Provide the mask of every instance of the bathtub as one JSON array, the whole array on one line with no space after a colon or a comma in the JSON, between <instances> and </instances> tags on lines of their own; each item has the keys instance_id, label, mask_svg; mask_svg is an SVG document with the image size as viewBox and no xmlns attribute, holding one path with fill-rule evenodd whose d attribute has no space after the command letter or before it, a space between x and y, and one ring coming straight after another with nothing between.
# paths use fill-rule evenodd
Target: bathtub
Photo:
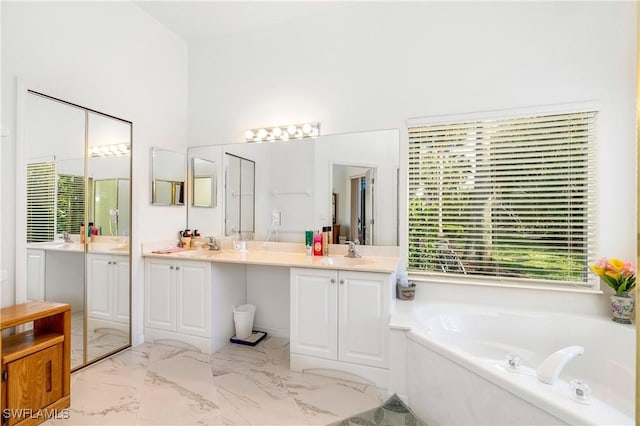
<instances>
[{"instance_id":1,"label":"bathtub","mask_svg":"<svg viewBox=\"0 0 640 426\"><path fill-rule=\"evenodd\" d=\"M634 424L635 380L635 326L617 324L605 318L532 312L510 312L506 309L457 304L428 304L411 307L410 326L406 331L406 396L410 406L418 416L431 425L476 424L503 425L602 424L611 425ZM584 354L571 360L565 367L554 385L544 384L536 378L535 369L546 357L558 350L571 345L584 346ZM571 392L569 382L577 378L586 382L593 393L590 403L578 402ZM522 365L515 370L506 363L507 355L518 355Z\"/></svg>"}]
</instances>

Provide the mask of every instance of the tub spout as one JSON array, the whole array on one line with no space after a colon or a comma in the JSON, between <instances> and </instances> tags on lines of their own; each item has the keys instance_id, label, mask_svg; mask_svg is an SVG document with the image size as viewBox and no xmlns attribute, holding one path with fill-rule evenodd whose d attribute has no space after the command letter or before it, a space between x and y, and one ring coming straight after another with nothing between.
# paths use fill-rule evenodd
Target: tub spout
<instances>
[{"instance_id":1,"label":"tub spout","mask_svg":"<svg viewBox=\"0 0 640 426\"><path fill-rule=\"evenodd\" d=\"M554 384L563 368L571 359L584 353L584 348L580 346L570 346L555 352L546 358L537 368L537 376L540 381L549 384Z\"/></svg>"}]
</instances>

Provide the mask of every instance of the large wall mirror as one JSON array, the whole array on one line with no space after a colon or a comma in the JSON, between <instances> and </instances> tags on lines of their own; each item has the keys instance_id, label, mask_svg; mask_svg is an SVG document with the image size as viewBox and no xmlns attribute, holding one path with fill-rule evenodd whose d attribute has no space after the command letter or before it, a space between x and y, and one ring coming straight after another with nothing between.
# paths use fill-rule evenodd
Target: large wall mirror
<instances>
[{"instance_id":1,"label":"large wall mirror","mask_svg":"<svg viewBox=\"0 0 640 426\"><path fill-rule=\"evenodd\" d=\"M153 147L151 151L152 174L151 178L152 186L152 204L157 205L184 205L185 201L185 197L186 157L184 153Z\"/></svg>"},{"instance_id":2,"label":"large wall mirror","mask_svg":"<svg viewBox=\"0 0 640 426\"><path fill-rule=\"evenodd\" d=\"M202 158L224 166L216 170L218 196L216 207L207 209L188 208L188 227L199 229L203 235L223 236L229 234L225 228L229 215L226 204L235 201L228 186L233 175L229 175L229 157L239 157L253 162L255 184L253 195L255 223L254 238L260 240L304 242L304 229L319 229L323 226L333 225L344 240L358 240L364 244L398 246L398 196L399 130L386 130L322 136L317 138L263 143L240 143L192 147L188 149L188 158Z\"/></svg>"},{"instance_id":3,"label":"large wall mirror","mask_svg":"<svg viewBox=\"0 0 640 426\"><path fill-rule=\"evenodd\" d=\"M129 236L131 231L131 122L120 119L29 90L25 95L24 136L22 149L24 161L20 166L25 174L26 211L19 210L17 214L24 215L26 227L25 237L26 253L25 265L27 298L31 300L45 300L71 304L72 312L71 367L75 369L130 346L130 256Z\"/></svg>"}]
</instances>

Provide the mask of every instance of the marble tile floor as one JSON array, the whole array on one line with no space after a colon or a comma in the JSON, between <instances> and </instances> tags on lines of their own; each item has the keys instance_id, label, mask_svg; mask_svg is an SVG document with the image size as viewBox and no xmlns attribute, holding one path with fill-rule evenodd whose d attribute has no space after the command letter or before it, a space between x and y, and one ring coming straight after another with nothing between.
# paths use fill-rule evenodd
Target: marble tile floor
<instances>
[{"instance_id":1,"label":"marble tile floor","mask_svg":"<svg viewBox=\"0 0 640 426\"><path fill-rule=\"evenodd\" d=\"M323 425L338 421L380 405L386 397L385 391L372 386L310 374L289 371L289 345L286 339L269 337L255 347L229 344L210 355L191 350L174 342L143 344L117 354L73 374L71 379L72 403L68 419L54 419L47 421L47 425L291 425Z\"/></svg>"},{"instance_id":2,"label":"marble tile floor","mask_svg":"<svg viewBox=\"0 0 640 426\"><path fill-rule=\"evenodd\" d=\"M94 330L89 330L87 334L87 360L92 360L112 351L127 345L129 340L127 334L113 329L98 329ZM76 312L72 314L71 325L71 369L83 364L83 312Z\"/></svg>"}]
</instances>

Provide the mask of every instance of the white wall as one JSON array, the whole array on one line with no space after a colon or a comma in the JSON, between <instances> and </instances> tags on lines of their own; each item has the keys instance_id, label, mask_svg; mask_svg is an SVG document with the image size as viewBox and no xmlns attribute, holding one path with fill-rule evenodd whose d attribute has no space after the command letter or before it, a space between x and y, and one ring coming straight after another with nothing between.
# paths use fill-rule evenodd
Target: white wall
<instances>
[{"instance_id":1,"label":"white wall","mask_svg":"<svg viewBox=\"0 0 640 426\"><path fill-rule=\"evenodd\" d=\"M142 306L143 271L140 250L140 241L174 238L177 230L183 228L186 216L184 207L158 207L150 205L150 175L149 162L151 145L184 150L186 145L187 125L187 46L184 42L132 3L122 2L2 2L2 124L10 130L10 137L2 139L2 252L1 269L10 270L10 280L2 287L2 305L14 304L15 203L16 111L16 77L22 77L26 87L133 122L133 168L132 289L134 306ZM138 309L137 316L133 320L134 340L142 330L142 310Z\"/></svg>"},{"instance_id":2,"label":"white wall","mask_svg":"<svg viewBox=\"0 0 640 426\"><path fill-rule=\"evenodd\" d=\"M636 85L636 2L413 2L409 3L360 3L321 15L214 42L201 42L190 47L189 144L202 144L241 139L246 127L313 120L321 121L323 134L329 134L385 128L406 128L407 118L596 100L600 103L599 132L599 255L635 258L636 172L635 107ZM401 199L406 197L406 132L401 133ZM401 252L406 252L406 205L401 204Z\"/></svg>"}]
</instances>

